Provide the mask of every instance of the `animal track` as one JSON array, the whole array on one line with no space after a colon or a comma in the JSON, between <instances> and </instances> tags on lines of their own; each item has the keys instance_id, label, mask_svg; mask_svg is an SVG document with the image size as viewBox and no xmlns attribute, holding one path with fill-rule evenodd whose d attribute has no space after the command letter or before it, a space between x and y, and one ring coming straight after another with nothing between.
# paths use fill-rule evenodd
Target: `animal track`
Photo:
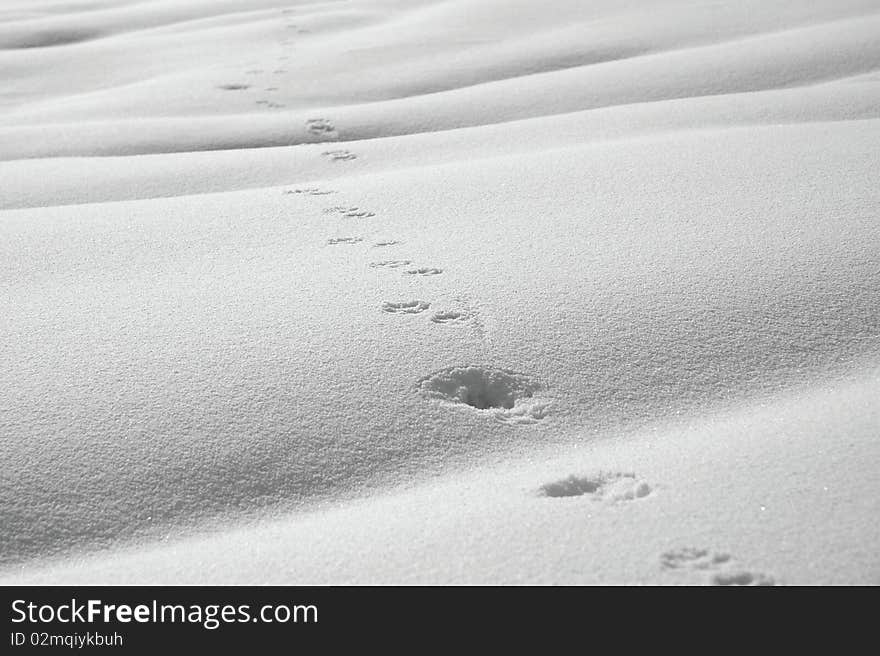
<instances>
[{"instance_id":1,"label":"animal track","mask_svg":"<svg viewBox=\"0 0 880 656\"><path fill-rule=\"evenodd\" d=\"M382 308L383 312L395 314L415 314L420 313L426 310L430 307L430 304L426 302L418 300L411 300L413 301L389 302L383 303Z\"/></svg>"},{"instance_id":2,"label":"animal track","mask_svg":"<svg viewBox=\"0 0 880 656\"><path fill-rule=\"evenodd\" d=\"M427 276L438 275L443 273L443 269L423 267L415 269L405 270L404 273L408 275L418 275Z\"/></svg>"},{"instance_id":3,"label":"animal track","mask_svg":"<svg viewBox=\"0 0 880 656\"><path fill-rule=\"evenodd\" d=\"M262 69L251 69L245 72L248 75L254 75L261 74L265 71Z\"/></svg>"},{"instance_id":4,"label":"animal track","mask_svg":"<svg viewBox=\"0 0 880 656\"><path fill-rule=\"evenodd\" d=\"M217 88L224 90L230 91L245 90L251 87L251 85L242 83L230 83L228 84L219 85Z\"/></svg>"},{"instance_id":5,"label":"animal track","mask_svg":"<svg viewBox=\"0 0 880 656\"><path fill-rule=\"evenodd\" d=\"M541 389L540 385L523 374L508 370L473 365L446 368L435 372L417 381L416 388L423 397L453 404L462 404L481 410L492 411L493 416L502 423L523 424L534 423L547 416L548 403L533 400L533 396Z\"/></svg>"},{"instance_id":6,"label":"animal track","mask_svg":"<svg viewBox=\"0 0 880 656\"><path fill-rule=\"evenodd\" d=\"M291 190L285 190L283 194L302 194L316 196L334 194L337 192L334 190L325 190L315 187L310 187L308 188L298 188Z\"/></svg>"},{"instance_id":7,"label":"animal track","mask_svg":"<svg viewBox=\"0 0 880 656\"><path fill-rule=\"evenodd\" d=\"M265 89L265 91L272 92L274 92L278 90L278 87L269 87Z\"/></svg>"},{"instance_id":8,"label":"animal track","mask_svg":"<svg viewBox=\"0 0 880 656\"><path fill-rule=\"evenodd\" d=\"M711 573L706 580L708 584L721 586L770 586L775 585L774 579L762 573L736 569L730 569L733 559L730 554L719 552L713 552L704 548L686 547L666 552L660 556L661 565L664 569L673 570L690 570Z\"/></svg>"},{"instance_id":9,"label":"animal track","mask_svg":"<svg viewBox=\"0 0 880 656\"><path fill-rule=\"evenodd\" d=\"M590 495L595 499L613 502L626 501L647 497L652 491L651 486L645 482L640 480L632 473L608 472L600 472L596 474L583 476L572 475L560 480L543 485L540 489L540 493L544 496L553 497L568 497Z\"/></svg>"},{"instance_id":10,"label":"animal track","mask_svg":"<svg viewBox=\"0 0 880 656\"><path fill-rule=\"evenodd\" d=\"M339 237L333 238L327 240L328 245L346 244L350 244L357 243L363 241L363 239L359 237Z\"/></svg>"},{"instance_id":11,"label":"animal track","mask_svg":"<svg viewBox=\"0 0 880 656\"><path fill-rule=\"evenodd\" d=\"M431 318L432 322L441 324L454 323L459 323L466 320L469 316L465 313L456 311L438 311Z\"/></svg>"},{"instance_id":12,"label":"animal track","mask_svg":"<svg viewBox=\"0 0 880 656\"><path fill-rule=\"evenodd\" d=\"M411 261L407 260L387 260L383 261L373 262L368 266L375 268L397 268L411 264Z\"/></svg>"},{"instance_id":13,"label":"animal track","mask_svg":"<svg viewBox=\"0 0 880 656\"><path fill-rule=\"evenodd\" d=\"M686 568L704 570L717 567L731 560L730 554L710 552L708 549L689 547L679 549L667 552L661 555L661 566L667 569L679 569Z\"/></svg>"},{"instance_id":14,"label":"animal track","mask_svg":"<svg viewBox=\"0 0 880 656\"><path fill-rule=\"evenodd\" d=\"M715 574L711 579L711 584L718 586L774 586L775 582L772 578L760 573L754 573L746 571L737 571L735 572Z\"/></svg>"},{"instance_id":15,"label":"animal track","mask_svg":"<svg viewBox=\"0 0 880 656\"><path fill-rule=\"evenodd\" d=\"M420 380L417 385L423 395L455 403L462 403L482 410L496 408L512 409L518 399L532 397L539 387L524 375L512 371L480 366L465 366L463 367L451 367L435 372Z\"/></svg>"},{"instance_id":16,"label":"animal track","mask_svg":"<svg viewBox=\"0 0 880 656\"><path fill-rule=\"evenodd\" d=\"M309 132L316 135L322 135L335 134L336 132L335 126L328 120L321 118L309 119L306 121L306 125Z\"/></svg>"},{"instance_id":17,"label":"animal track","mask_svg":"<svg viewBox=\"0 0 880 656\"><path fill-rule=\"evenodd\" d=\"M375 213L355 207L334 206L324 210L324 213L330 214L333 213L341 215L348 218L367 218L374 217Z\"/></svg>"},{"instance_id":18,"label":"animal track","mask_svg":"<svg viewBox=\"0 0 880 656\"><path fill-rule=\"evenodd\" d=\"M327 157L333 161L347 161L357 159L357 155L347 150L334 150L330 151L326 151L321 154L326 157Z\"/></svg>"},{"instance_id":19,"label":"animal track","mask_svg":"<svg viewBox=\"0 0 880 656\"><path fill-rule=\"evenodd\" d=\"M386 241L381 241L373 243L373 247L385 247L397 245L403 243L396 240L388 240Z\"/></svg>"}]
</instances>

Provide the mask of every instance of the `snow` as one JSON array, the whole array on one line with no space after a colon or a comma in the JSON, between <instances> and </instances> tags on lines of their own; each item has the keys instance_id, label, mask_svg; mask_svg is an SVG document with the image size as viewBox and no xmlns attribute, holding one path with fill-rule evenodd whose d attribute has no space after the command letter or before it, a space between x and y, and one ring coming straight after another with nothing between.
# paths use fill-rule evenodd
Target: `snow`
<instances>
[{"instance_id":1,"label":"snow","mask_svg":"<svg viewBox=\"0 0 880 656\"><path fill-rule=\"evenodd\" d=\"M0 100L0 580L4 583L679 583L740 584L879 583L880 361L880 14L875 2L507 2L479 0L298 3L257 0L57 3L14 0L0 4L0 70L7 86Z\"/></svg>"}]
</instances>

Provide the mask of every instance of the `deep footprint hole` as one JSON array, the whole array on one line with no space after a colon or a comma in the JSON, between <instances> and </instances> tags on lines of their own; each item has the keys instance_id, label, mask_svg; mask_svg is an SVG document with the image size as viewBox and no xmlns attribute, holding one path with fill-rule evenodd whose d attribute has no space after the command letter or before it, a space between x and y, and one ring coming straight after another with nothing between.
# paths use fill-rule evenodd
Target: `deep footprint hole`
<instances>
[{"instance_id":1,"label":"deep footprint hole","mask_svg":"<svg viewBox=\"0 0 880 656\"><path fill-rule=\"evenodd\" d=\"M587 495L595 495L613 501L628 501L645 497L652 493L652 487L644 481L639 481L633 473L619 472L600 472L593 475L571 475L565 478L545 484L539 490L539 494L549 497L571 497Z\"/></svg>"},{"instance_id":2,"label":"deep footprint hole","mask_svg":"<svg viewBox=\"0 0 880 656\"><path fill-rule=\"evenodd\" d=\"M543 485L539 490L544 496L553 497L566 497L581 496L585 494L593 494L600 490L604 484L604 480L600 478L592 478L572 475L564 479Z\"/></svg>"},{"instance_id":3,"label":"deep footprint hole","mask_svg":"<svg viewBox=\"0 0 880 656\"><path fill-rule=\"evenodd\" d=\"M422 393L430 397L467 405L480 410L499 409L512 409L518 400L532 397L538 386L524 375L505 370L476 366L454 367L436 372L421 380L418 385Z\"/></svg>"}]
</instances>

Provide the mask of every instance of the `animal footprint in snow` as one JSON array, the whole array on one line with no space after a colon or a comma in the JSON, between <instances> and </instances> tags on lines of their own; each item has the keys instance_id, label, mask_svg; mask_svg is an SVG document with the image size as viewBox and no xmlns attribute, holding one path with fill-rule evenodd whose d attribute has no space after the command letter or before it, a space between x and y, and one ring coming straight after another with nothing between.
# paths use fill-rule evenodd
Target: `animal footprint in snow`
<instances>
[{"instance_id":1,"label":"animal footprint in snow","mask_svg":"<svg viewBox=\"0 0 880 656\"><path fill-rule=\"evenodd\" d=\"M775 586L775 581L771 578L761 573L745 571L721 572L712 576L710 583L716 586Z\"/></svg>"},{"instance_id":2,"label":"animal footprint in snow","mask_svg":"<svg viewBox=\"0 0 880 656\"><path fill-rule=\"evenodd\" d=\"M666 569L681 569L685 568L702 570L713 569L718 567L730 561L731 557L729 554L712 552L703 548L686 547L680 549L669 551L661 555L661 566Z\"/></svg>"},{"instance_id":3,"label":"animal footprint in snow","mask_svg":"<svg viewBox=\"0 0 880 656\"><path fill-rule=\"evenodd\" d=\"M409 265L412 263L408 260L386 260L384 261L373 262L368 266L375 268L397 268Z\"/></svg>"},{"instance_id":4,"label":"animal footprint in snow","mask_svg":"<svg viewBox=\"0 0 880 656\"><path fill-rule=\"evenodd\" d=\"M334 161L347 161L356 159L357 155L347 150L333 150L323 152L322 155Z\"/></svg>"},{"instance_id":5,"label":"animal footprint in snow","mask_svg":"<svg viewBox=\"0 0 880 656\"><path fill-rule=\"evenodd\" d=\"M429 276L442 274L444 270L436 268L424 267L413 269L405 270L404 273L408 275L414 275Z\"/></svg>"},{"instance_id":6,"label":"animal footprint in snow","mask_svg":"<svg viewBox=\"0 0 880 656\"><path fill-rule=\"evenodd\" d=\"M418 300L411 300L413 301L389 302L383 303L382 308L383 312L395 314L415 314L420 313L426 310L430 307L430 304L426 302Z\"/></svg>"},{"instance_id":7,"label":"animal footprint in snow","mask_svg":"<svg viewBox=\"0 0 880 656\"><path fill-rule=\"evenodd\" d=\"M374 217L375 213L355 207L333 206L324 210L324 213L330 214L333 213L341 215L348 218L367 218Z\"/></svg>"},{"instance_id":8,"label":"animal footprint in snow","mask_svg":"<svg viewBox=\"0 0 880 656\"><path fill-rule=\"evenodd\" d=\"M335 238L328 239L327 244L329 245L348 244L352 244L357 243L363 241L363 239L359 237L339 237Z\"/></svg>"},{"instance_id":9,"label":"animal footprint in snow","mask_svg":"<svg viewBox=\"0 0 880 656\"><path fill-rule=\"evenodd\" d=\"M248 75L256 75L261 74L265 71L262 69L251 69L245 72Z\"/></svg>"},{"instance_id":10,"label":"animal footprint in snow","mask_svg":"<svg viewBox=\"0 0 880 656\"><path fill-rule=\"evenodd\" d=\"M334 125L328 120L321 118L311 119L306 121L307 128L310 133L317 135L322 135L335 134L336 130Z\"/></svg>"},{"instance_id":11,"label":"animal footprint in snow","mask_svg":"<svg viewBox=\"0 0 880 656\"><path fill-rule=\"evenodd\" d=\"M533 424L547 416L549 404L533 397L542 389L538 383L523 374L508 370L485 366L472 365L451 367L437 371L416 382L416 389L423 397L457 405L469 406L481 411L489 411L499 422L513 424Z\"/></svg>"},{"instance_id":12,"label":"animal footprint in snow","mask_svg":"<svg viewBox=\"0 0 880 656\"><path fill-rule=\"evenodd\" d=\"M387 240L385 241L379 241L374 243L372 247L387 247L397 245L403 243L396 240Z\"/></svg>"},{"instance_id":13,"label":"animal footprint in snow","mask_svg":"<svg viewBox=\"0 0 880 656\"><path fill-rule=\"evenodd\" d=\"M300 194L316 196L333 194L337 192L334 190L326 190L315 187L311 187L307 188L298 188L291 190L285 190L283 194Z\"/></svg>"},{"instance_id":14,"label":"animal footprint in snow","mask_svg":"<svg viewBox=\"0 0 880 656\"><path fill-rule=\"evenodd\" d=\"M541 495L549 497L571 497L588 495L595 500L599 500L611 502L629 501L646 497L650 495L652 491L651 486L645 482L638 479L633 473L605 472L600 472L592 475L571 475L566 478L543 485L540 489Z\"/></svg>"},{"instance_id":15,"label":"animal footprint in snow","mask_svg":"<svg viewBox=\"0 0 880 656\"><path fill-rule=\"evenodd\" d=\"M468 319L468 315L465 313L457 311L438 311L431 318L432 323L445 324L460 323Z\"/></svg>"},{"instance_id":16,"label":"animal footprint in snow","mask_svg":"<svg viewBox=\"0 0 880 656\"><path fill-rule=\"evenodd\" d=\"M219 85L217 88L224 90L231 91L244 90L248 89L252 85L241 83L230 83L228 84Z\"/></svg>"},{"instance_id":17,"label":"animal footprint in snow","mask_svg":"<svg viewBox=\"0 0 880 656\"><path fill-rule=\"evenodd\" d=\"M770 586L775 585L774 580L765 574L738 569L732 567L733 559L731 555L721 552L713 552L705 548L686 547L666 552L660 556L661 565L664 569L705 572L709 574L707 581L710 585L731 586Z\"/></svg>"}]
</instances>

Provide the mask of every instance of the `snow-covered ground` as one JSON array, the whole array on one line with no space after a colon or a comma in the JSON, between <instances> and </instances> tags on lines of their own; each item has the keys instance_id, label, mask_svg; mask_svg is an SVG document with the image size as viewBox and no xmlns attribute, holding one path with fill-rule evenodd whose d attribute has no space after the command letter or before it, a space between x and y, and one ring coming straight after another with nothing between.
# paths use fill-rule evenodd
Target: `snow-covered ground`
<instances>
[{"instance_id":1,"label":"snow-covered ground","mask_svg":"<svg viewBox=\"0 0 880 656\"><path fill-rule=\"evenodd\" d=\"M682 583L739 584L880 583L880 5L876 0L547 0L344 0L317 2L258 0L0 0L0 574L0 583Z\"/></svg>"}]
</instances>

